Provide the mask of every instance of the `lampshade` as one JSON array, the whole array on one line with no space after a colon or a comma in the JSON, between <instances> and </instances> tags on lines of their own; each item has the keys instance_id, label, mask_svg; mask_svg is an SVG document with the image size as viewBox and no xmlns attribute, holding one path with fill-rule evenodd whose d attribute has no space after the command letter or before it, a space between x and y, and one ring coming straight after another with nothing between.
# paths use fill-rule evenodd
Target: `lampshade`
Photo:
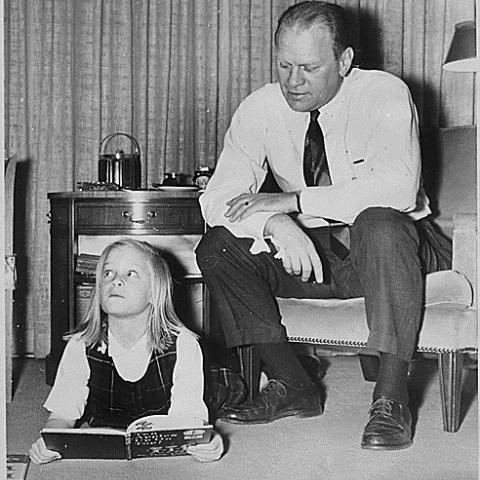
<instances>
[{"instance_id":1,"label":"lampshade","mask_svg":"<svg viewBox=\"0 0 480 480\"><path fill-rule=\"evenodd\" d=\"M467 21L456 24L455 31L443 68L448 71L461 72L472 72L477 70L479 64L478 59L476 56L476 28L475 21Z\"/></svg>"}]
</instances>

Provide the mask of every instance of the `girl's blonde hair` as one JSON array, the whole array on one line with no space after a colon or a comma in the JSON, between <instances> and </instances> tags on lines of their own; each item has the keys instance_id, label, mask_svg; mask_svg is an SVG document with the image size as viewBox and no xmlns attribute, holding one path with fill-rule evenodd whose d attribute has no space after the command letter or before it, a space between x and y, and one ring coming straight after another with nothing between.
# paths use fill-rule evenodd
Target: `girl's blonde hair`
<instances>
[{"instance_id":1,"label":"girl's blonde hair","mask_svg":"<svg viewBox=\"0 0 480 480\"><path fill-rule=\"evenodd\" d=\"M100 303L100 282L107 257L112 250L123 247L132 247L143 253L148 260L147 264L151 279L151 300L148 329L148 343L151 348L161 353L166 351L173 340L180 332L185 327L176 314L173 304L173 282L169 267L159 250L146 242L134 239L126 238L112 243L103 250L96 269L96 284L89 308L84 318L73 331L65 336L66 341L77 333L81 336L89 347L103 343L108 344L107 329L107 315L102 309Z\"/></svg>"}]
</instances>

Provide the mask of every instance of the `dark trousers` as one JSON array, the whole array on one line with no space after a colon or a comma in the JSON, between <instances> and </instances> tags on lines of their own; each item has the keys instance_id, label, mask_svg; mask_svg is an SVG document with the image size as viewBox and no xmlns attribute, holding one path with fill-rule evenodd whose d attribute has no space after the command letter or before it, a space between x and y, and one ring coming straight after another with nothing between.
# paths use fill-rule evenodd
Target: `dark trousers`
<instances>
[{"instance_id":1,"label":"dark trousers","mask_svg":"<svg viewBox=\"0 0 480 480\"><path fill-rule=\"evenodd\" d=\"M361 212L350 229L350 253L342 260L330 250L330 236L325 228L305 230L314 243L322 261L325 278L323 283L302 282L300 278L286 273L280 260L274 258L275 251L250 254L253 239L236 238L224 227L214 227L206 233L197 248L197 261L207 285L215 300L227 347L265 343L278 343L288 340L275 297L292 298L347 298L364 297L368 327L370 331L367 347L373 350L395 354L408 361L412 358L421 321L426 273L451 268L451 242L435 229L430 220L424 219L415 222L407 215L389 208L373 207Z\"/></svg>"}]
</instances>

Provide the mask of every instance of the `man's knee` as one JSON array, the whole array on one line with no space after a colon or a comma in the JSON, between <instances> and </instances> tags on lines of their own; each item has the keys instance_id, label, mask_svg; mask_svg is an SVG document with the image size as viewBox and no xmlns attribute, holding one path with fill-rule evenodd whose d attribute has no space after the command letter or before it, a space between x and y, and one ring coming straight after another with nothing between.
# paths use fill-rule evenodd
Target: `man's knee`
<instances>
[{"instance_id":1,"label":"man's knee","mask_svg":"<svg viewBox=\"0 0 480 480\"><path fill-rule=\"evenodd\" d=\"M365 244L380 250L384 249L388 251L393 248L396 249L405 239L412 240L418 244L418 236L412 220L405 214L391 208L379 207L371 207L366 209L359 214L354 222L352 229L352 243L354 242L358 245Z\"/></svg>"},{"instance_id":2,"label":"man's knee","mask_svg":"<svg viewBox=\"0 0 480 480\"><path fill-rule=\"evenodd\" d=\"M232 235L226 228L218 226L220 227L214 227L208 230L203 236L196 249L197 254L204 252L209 252L217 249L219 245L223 244L226 242L228 242Z\"/></svg>"},{"instance_id":3,"label":"man's knee","mask_svg":"<svg viewBox=\"0 0 480 480\"><path fill-rule=\"evenodd\" d=\"M217 258L219 249L223 249L225 245L230 242L233 236L225 227L213 227L204 234L195 251L198 265L201 270L205 268L211 268L212 259Z\"/></svg>"}]
</instances>

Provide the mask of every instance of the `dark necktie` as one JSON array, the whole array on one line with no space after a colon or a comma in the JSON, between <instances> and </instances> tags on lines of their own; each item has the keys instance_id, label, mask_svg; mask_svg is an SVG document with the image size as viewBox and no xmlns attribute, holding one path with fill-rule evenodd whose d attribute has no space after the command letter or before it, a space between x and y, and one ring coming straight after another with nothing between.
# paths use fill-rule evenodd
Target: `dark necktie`
<instances>
[{"instance_id":1,"label":"dark necktie","mask_svg":"<svg viewBox=\"0 0 480 480\"><path fill-rule=\"evenodd\" d=\"M304 159L304 175L307 186L322 186L331 185L330 173L326 156L323 133L317 120L320 112L315 110L310 113L310 121L305 140Z\"/></svg>"},{"instance_id":2,"label":"dark necktie","mask_svg":"<svg viewBox=\"0 0 480 480\"><path fill-rule=\"evenodd\" d=\"M304 159L304 175L307 186L327 186L332 184L326 154L323 133L318 122L318 117L320 113L317 109L310 113L310 121L305 140ZM342 226L330 226L330 248L340 259L345 259L349 252L349 231L348 227Z\"/></svg>"}]
</instances>

